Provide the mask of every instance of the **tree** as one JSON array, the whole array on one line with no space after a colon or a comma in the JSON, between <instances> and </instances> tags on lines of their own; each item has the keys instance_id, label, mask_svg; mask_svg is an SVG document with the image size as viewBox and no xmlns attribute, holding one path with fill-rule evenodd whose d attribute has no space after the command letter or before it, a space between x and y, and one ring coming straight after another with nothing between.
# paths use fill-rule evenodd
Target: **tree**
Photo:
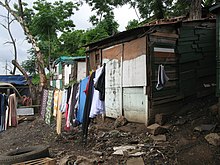
<instances>
[{"instance_id":1,"label":"tree","mask_svg":"<svg viewBox=\"0 0 220 165\"><path fill-rule=\"evenodd\" d=\"M139 24L138 20L132 19L134 20L129 21L127 27L126 25L126 30L129 30L135 28L139 26Z\"/></svg>"},{"instance_id":2,"label":"tree","mask_svg":"<svg viewBox=\"0 0 220 165\"><path fill-rule=\"evenodd\" d=\"M31 33L24 19L23 14L24 14L22 6L21 0L18 1L19 5L19 13L14 10L9 6L9 2L7 0L4 2L0 1L0 5L4 7L18 22L21 26L23 28L24 32L32 46L36 54L38 65L38 69L40 76L40 84L42 88L47 86L47 81L44 69L43 55L42 54L39 47L38 46L37 42L33 35Z\"/></svg>"},{"instance_id":3,"label":"tree","mask_svg":"<svg viewBox=\"0 0 220 165\"><path fill-rule=\"evenodd\" d=\"M71 31L74 27L73 21L69 18L73 14L73 10L78 8L78 3L67 2L59 1L55 2L52 4L44 0L38 0L35 2L33 8L35 10L27 8L27 4L24 3L20 0L14 5L14 7L9 6L9 1L0 1L0 5L4 7L20 24L23 29L26 36L28 40L32 45L35 56L36 61L39 75L40 75L40 85L42 88L47 86L47 79L45 73L45 66L48 66L50 61L51 55L55 58L57 57L56 54L59 49L58 48L60 43L58 41L57 36L59 32L66 32Z\"/></svg>"},{"instance_id":4,"label":"tree","mask_svg":"<svg viewBox=\"0 0 220 165\"><path fill-rule=\"evenodd\" d=\"M4 44L7 44L8 43L13 45L14 55L14 60L17 61L17 52L16 41L13 36L11 30L11 25L15 20L10 18L10 14L8 10L7 15L8 16L1 16L5 18L6 18L7 25L6 25L2 23L0 23L3 27L7 30L11 40L11 42L9 42L9 41ZM16 68L15 65L13 71L10 71L10 73L14 75L16 71Z\"/></svg>"}]
</instances>

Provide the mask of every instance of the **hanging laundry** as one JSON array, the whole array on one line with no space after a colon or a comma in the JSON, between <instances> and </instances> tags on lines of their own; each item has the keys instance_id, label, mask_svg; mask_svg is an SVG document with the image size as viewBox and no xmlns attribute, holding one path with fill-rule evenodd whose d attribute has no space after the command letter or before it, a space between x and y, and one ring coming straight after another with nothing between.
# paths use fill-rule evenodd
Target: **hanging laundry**
<instances>
[{"instance_id":1,"label":"hanging laundry","mask_svg":"<svg viewBox=\"0 0 220 165\"><path fill-rule=\"evenodd\" d=\"M104 63L103 65L101 74L98 79L95 83L94 87L96 87L94 88L100 92L100 100L103 101L105 100L105 68L106 64Z\"/></svg>"},{"instance_id":2,"label":"hanging laundry","mask_svg":"<svg viewBox=\"0 0 220 165\"><path fill-rule=\"evenodd\" d=\"M77 83L76 82L73 86L72 100L71 101L70 108L69 119L71 124L74 125L74 121L76 120L74 120L76 117L76 111L75 107L77 102L76 97L77 91L78 93L78 88L79 84Z\"/></svg>"},{"instance_id":3,"label":"hanging laundry","mask_svg":"<svg viewBox=\"0 0 220 165\"><path fill-rule=\"evenodd\" d=\"M48 90L44 89L43 90L42 99L41 100L41 104L40 113L42 118L44 119L45 115L46 108L48 95Z\"/></svg>"},{"instance_id":4,"label":"hanging laundry","mask_svg":"<svg viewBox=\"0 0 220 165\"><path fill-rule=\"evenodd\" d=\"M87 90L85 91L86 95L86 100L84 109L83 118L82 128L83 132L83 139L86 144L88 133L88 128L90 121L89 115L90 113L91 107L93 96L94 85L94 81L93 80L95 76L95 72L93 72L90 77L89 80L89 82L87 84L87 88L86 88Z\"/></svg>"},{"instance_id":5,"label":"hanging laundry","mask_svg":"<svg viewBox=\"0 0 220 165\"><path fill-rule=\"evenodd\" d=\"M7 103L7 99L6 95L2 94L0 94L0 131L2 131L6 130L6 125L5 127L6 124L5 123L7 119L6 118Z\"/></svg>"},{"instance_id":6,"label":"hanging laundry","mask_svg":"<svg viewBox=\"0 0 220 165\"><path fill-rule=\"evenodd\" d=\"M53 90L49 90L48 93L48 97L46 109L45 116L45 120L46 124L50 124L51 123L52 113L53 99Z\"/></svg>"},{"instance_id":7,"label":"hanging laundry","mask_svg":"<svg viewBox=\"0 0 220 165\"><path fill-rule=\"evenodd\" d=\"M64 89L63 92L62 99L60 107L60 111L63 113L64 113L66 109L67 95L68 92L67 89Z\"/></svg>"},{"instance_id":8,"label":"hanging laundry","mask_svg":"<svg viewBox=\"0 0 220 165\"><path fill-rule=\"evenodd\" d=\"M18 125L17 116L17 103L16 96L15 94L11 94L8 99L9 101L8 100L9 108L9 126L16 126Z\"/></svg>"},{"instance_id":9,"label":"hanging laundry","mask_svg":"<svg viewBox=\"0 0 220 165\"><path fill-rule=\"evenodd\" d=\"M54 99L53 103L54 107L53 105L53 116L56 117L58 109L58 102L59 94L59 90L56 89L54 92L54 97L53 101Z\"/></svg>"},{"instance_id":10,"label":"hanging laundry","mask_svg":"<svg viewBox=\"0 0 220 165\"><path fill-rule=\"evenodd\" d=\"M77 114L76 118L79 123L83 123L83 116L85 104L86 99L86 95L84 91L86 88L86 86L89 80L89 77L84 78L80 83L79 88L79 100L78 104L79 104L77 112Z\"/></svg>"},{"instance_id":11,"label":"hanging laundry","mask_svg":"<svg viewBox=\"0 0 220 165\"><path fill-rule=\"evenodd\" d=\"M101 101L100 98L100 92L98 90L94 89L92 102L91 109L89 117L92 118L93 118L99 114L103 114L104 112L104 101ZM96 70L95 73L95 78L93 79L94 83L93 85L96 84L100 77L100 76L103 72L102 73L103 69L103 65L102 67Z\"/></svg>"},{"instance_id":12,"label":"hanging laundry","mask_svg":"<svg viewBox=\"0 0 220 165\"><path fill-rule=\"evenodd\" d=\"M70 92L71 90L70 95L68 101L68 110L66 112L66 124L64 128L66 131L70 130L70 120L71 108L72 104L71 106L72 102L73 92L73 84L70 89L71 89Z\"/></svg>"},{"instance_id":13,"label":"hanging laundry","mask_svg":"<svg viewBox=\"0 0 220 165\"><path fill-rule=\"evenodd\" d=\"M159 65L158 70L158 75L156 88L157 90L161 90L164 86L165 84L169 79L166 74L165 71L164 66L163 65Z\"/></svg>"},{"instance_id":14,"label":"hanging laundry","mask_svg":"<svg viewBox=\"0 0 220 165\"><path fill-rule=\"evenodd\" d=\"M56 124L57 128L57 130L56 128L57 132L58 135L61 134L62 120L62 112L60 110L60 106L62 101L63 91L60 90L59 92L58 103L57 118L57 126Z\"/></svg>"}]
</instances>

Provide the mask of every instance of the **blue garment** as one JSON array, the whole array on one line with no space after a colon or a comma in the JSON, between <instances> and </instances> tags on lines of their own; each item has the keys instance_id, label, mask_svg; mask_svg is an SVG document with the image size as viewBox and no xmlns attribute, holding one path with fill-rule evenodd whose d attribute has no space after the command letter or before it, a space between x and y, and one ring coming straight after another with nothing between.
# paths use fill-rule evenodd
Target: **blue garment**
<instances>
[{"instance_id":1,"label":"blue garment","mask_svg":"<svg viewBox=\"0 0 220 165\"><path fill-rule=\"evenodd\" d=\"M80 91L79 96L79 104L77 113L77 117L76 118L79 123L83 123L83 116L85 103L86 99L86 95L84 91L86 88L87 82L88 84L89 77L87 77L83 79L80 83L80 87L79 91L80 89L79 93Z\"/></svg>"}]
</instances>

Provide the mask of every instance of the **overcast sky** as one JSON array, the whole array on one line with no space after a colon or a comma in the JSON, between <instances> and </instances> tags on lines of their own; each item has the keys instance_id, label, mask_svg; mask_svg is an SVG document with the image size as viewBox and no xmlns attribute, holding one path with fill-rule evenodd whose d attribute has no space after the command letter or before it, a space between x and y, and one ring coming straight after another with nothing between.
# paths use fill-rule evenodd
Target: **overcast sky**
<instances>
[{"instance_id":1,"label":"overcast sky","mask_svg":"<svg viewBox=\"0 0 220 165\"><path fill-rule=\"evenodd\" d=\"M5 29L0 25L0 74L6 74L6 70L5 68L7 62L7 65L8 69L12 68L11 60L14 58L13 48L11 44L4 44L9 41L10 41L9 34L8 36L8 31ZM27 42L20 26L17 22L14 22L11 26L12 33L16 41L18 52L18 59L19 63L20 63L28 58L28 54L27 52L31 47L31 45L27 43ZM91 28L92 26L89 22L89 18L92 14L90 7L88 5L84 4L84 5L80 7L78 11L76 11L72 19L73 19L75 26L76 24L76 29L83 29L85 30ZM134 10L129 8L129 6L123 6L123 7L115 9L114 11L115 15L115 19L119 24L120 25L118 30L120 31L124 31L127 24L129 20L136 19L137 19L137 17ZM5 9L0 6L0 15L6 15L6 13ZM4 24L6 20L2 17L0 17L0 23ZM28 3L32 3L34 1L32 0L28 0ZM7 71L7 74L9 74L9 71ZM16 73L20 75L20 72ZM64 0L67 1L69 0Z\"/></svg>"}]
</instances>

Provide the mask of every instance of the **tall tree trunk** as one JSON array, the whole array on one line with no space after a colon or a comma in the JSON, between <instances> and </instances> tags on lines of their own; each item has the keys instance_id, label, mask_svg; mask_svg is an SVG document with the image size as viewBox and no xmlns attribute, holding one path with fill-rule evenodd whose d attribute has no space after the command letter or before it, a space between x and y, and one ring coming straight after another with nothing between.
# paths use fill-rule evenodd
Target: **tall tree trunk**
<instances>
[{"instance_id":1,"label":"tall tree trunk","mask_svg":"<svg viewBox=\"0 0 220 165\"><path fill-rule=\"evenodd\" d=\"M202 15L202 10L201 6L202 0L192 0L191 3L190 10L189 19L192 20L196 20L201 19Z\"/></svg>"},{"instance_id":2,"label":"tall tree trunk","mask_svg":"<svg viewBox=\"0 0 220 165\"><path fill-rule=\"evenodd\" d=\"M44 67L45 69L44 64L43 56L42 54L39 47L38 48L37 42L33 36L30 32L22 16L23 15L19 16L16 12L12 10L7 2L5 3L4 3L0 1L0 5L2 6L9 11L11 15L13 15L15 19L19 22L21 26L24 31L24 32L28 39L32 44L32 46L35 52L37 58L38 70L40 77L40 87L41 87L40 91L45 87L47 86L47 81L45 72ZM21 1L22 0L19 0L19 6L22 6ZM21 7L20 10L22 10L23 9ZM22 13L23 11L21 11L21 12Z\"/></svg>"}]
</instances>

